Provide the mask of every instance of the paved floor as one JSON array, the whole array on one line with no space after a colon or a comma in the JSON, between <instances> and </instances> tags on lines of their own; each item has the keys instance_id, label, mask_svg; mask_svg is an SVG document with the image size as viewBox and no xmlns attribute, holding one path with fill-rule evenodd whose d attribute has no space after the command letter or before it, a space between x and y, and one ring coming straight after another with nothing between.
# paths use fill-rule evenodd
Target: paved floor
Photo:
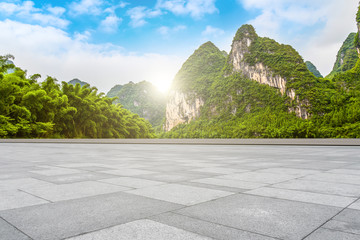
<instances>
[{"instance_id":1,"label":"paved floor","mask_svg":"<svg viewBox=\"0 0 360 240\"><path fill-rule=\"evenodd\" d=\"M13 240L31 239L48 240L64 239L83 240L152 239L156 240L185 239L253 239L260 240L283 239L330 240L360 240L360 147L235 146L167 145L76 144L41 144L1 143L0 148L0 240Z\"/></svg>"}]
</instances>

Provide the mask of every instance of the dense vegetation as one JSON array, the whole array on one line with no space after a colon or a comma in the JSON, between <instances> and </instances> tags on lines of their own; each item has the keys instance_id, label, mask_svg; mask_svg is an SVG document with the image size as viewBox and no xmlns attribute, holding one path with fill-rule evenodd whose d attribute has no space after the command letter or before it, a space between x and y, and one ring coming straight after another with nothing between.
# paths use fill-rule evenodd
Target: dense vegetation
<instances>
[{"instance_id":1,"label":"dense vegetation","mask_svg":"<svg viewBox=\"0 0 360 240\"><path fill-rule=\"evenodd\" d=\"M337 54L333 69L327 77L328 78L333 78L336 74L341 72L345 72L353 68L355 65L358 59L358 54L355 45L355 39L356 35L355 33L351 33L344 42Z\"/></svg>"},{"instance_id":2,"label":"dense vegetation","mask_svg":"<svg viewBox=\"0 0 360 240\"><path fill-rule=\"evenodd\" d=\"M208 92L209 96L201 110L201 116L188 124L181 124L170 131L162 134L162 137L177 138L306 138L330 138L347 137L356 138L360 137L360 61L356 55L356 66L348 71L344 70L350 65L345 64L332 80L315 77L308 69L301 56L290 46L280 44L271 39L258 37L250 25L244 25L236 34L233 41L239 41L244 37L251 37L253 41L250 47L250 52L244 57L251 66L261 62L268 67L274 74L279 75L287 79L287 89L294 89L299 100L293 101L285 95L281 95L277 89L246 79L241 74L229 74L232 70L228 63L224 63L222 74L210 74L201 77L207 80L203 86L199 81L191 90L204 88L201 92ZM308 120L296 117L294 112L289 112L289 109L293 109L301 102L307 103L308 111L311 116ZM182 68L182 76L193 76L197 69L191 69L191 73L186 74L187 69ZM184 65L192 65L193 58L191 56ZM188 78L183 82L190 82L194 78ZM205 61L202 67L210 65Z\"/></svg>"},{"instance_id":3,"label":"dense vegetation","mask_svg":"<svg viewBox=\"0 0 360 240\"><path fill-rule=\"evenodd\" d=\"M38 83L37 79L41 76L37 74L29 77L26 76L26 72L7 62L13 56L0 56L0 137L30 138L145 138L154 137L153 131L149 123L135 114L121 107L112 104L113 99L104 97L102 93L98 93L96 88L86 85L82 87L78 83L74 86L63 81L60 86L54 78L47 77L45 81ZM14 73L8 73L7 69L14 69Z\"/></svg>"},{"instance_id":4,"label":"dense vegetation","mask_svg":"<svg viewBox=\"0 0 360 240\"><path fill-rule=\"evenodd\" d=\"M138 83L129 82L128 84L122 85L116 85L107 93L107 97L117 97L113 103L116 104L121 104L124 108L129 110L134 113L147 120L151 123L153 127L158 127L162 126L165 114L166 100L165 95L157 90L151 83L146 81L143 81Z\"/></svg>"},{"instance_id":5,"label":"dense vegetation","mask_svg":"<svg viewBox=\"0 0 360 240\"><path fill-rule=\"evenodd\" d=\"M226 55L222 52L211 42L207 42L200 46L189 58L183 65L175 77L172 85L172 89L179 89L182 91L193 92L200 96L205 97L209 95L209 89L213 82L217 77L221 76L223 67L226 59Z\"/></svg>"},{"instance_id":6,"label":"dense vegetation","mask_svg":"<svg viewBox=\"0 0 360 240\"><path fill-rule=\"evenodd\" d=\"M323 78L322 74L320 73L314 64L309 61L306 61L305 63L307 67L307 68L310 72L314 74L314 76L319 78Z\"/></svg>"}]
</instances>

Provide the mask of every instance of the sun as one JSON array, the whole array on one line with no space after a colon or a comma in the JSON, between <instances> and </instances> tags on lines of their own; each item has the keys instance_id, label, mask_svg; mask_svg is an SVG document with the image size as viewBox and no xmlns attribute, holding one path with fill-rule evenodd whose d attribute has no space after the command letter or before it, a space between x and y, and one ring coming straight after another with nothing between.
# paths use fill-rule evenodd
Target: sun
<instances>
[{"instance_id":1,"label":"sun","mask_svg":"<svg viewBox=\"0 0 360 240\"><path fill-rule=\"evenodd\" d=\"M167 78L162 78L159 77L155 78L155 79L151 81L156 88L161 92L165 94L168 93L169 89L170 89L171 83L172 81Z\"/></svg>"}]
</instances>

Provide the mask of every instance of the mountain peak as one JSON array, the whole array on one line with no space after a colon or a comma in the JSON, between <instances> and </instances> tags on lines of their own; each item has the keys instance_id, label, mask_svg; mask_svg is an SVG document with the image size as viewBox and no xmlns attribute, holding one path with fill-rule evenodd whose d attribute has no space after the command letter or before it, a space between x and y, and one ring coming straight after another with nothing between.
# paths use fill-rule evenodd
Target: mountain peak
<instances>
[{"instance_id":1,"label":"mountain peak","mask_svg":"<svg viewBox=\"0 0 360 240\"><path fill-rule=\"evenodd\" d=\"M242 41L240 40L247 38L245 39L255 40L258 36L256 32L254 27L252 25L246 24L244 25L243 25L238 29L233 41Z\"/></svg>"}]
</instances>

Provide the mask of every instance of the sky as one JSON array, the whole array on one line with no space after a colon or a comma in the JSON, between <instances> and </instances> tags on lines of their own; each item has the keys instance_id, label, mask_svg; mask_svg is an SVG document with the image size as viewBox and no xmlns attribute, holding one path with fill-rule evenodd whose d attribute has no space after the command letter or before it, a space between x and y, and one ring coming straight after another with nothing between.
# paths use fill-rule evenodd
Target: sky
<instances>
[{"instance_id":1,"label":"sky","mask_svg":"<svg viewBox=\"0 0 360 240\"><path fill-rule=\"evenodd\" d=\"M29 75L37 73L41 74L43 79L47 76L52 76L61 81L68 81L75 78L85 81L106 93L116 84L124 84L130 81L137 82L144 80L150 81L162 91L167 90L177 72L189 56L203 43L210 40L221 49L229 52L236 30L244 24L252 24L260 36L270 37L281 43L292 45L305 59L314 63L323 75L327 75L331 70L335 61L337 51L350 32L356 32L355 17L359 0L173 0L75 0L71 1L45 0L22 1L16 0L0 0L0 55L11 54L15 56L15 65L27 71Z\"/></svg>"}]
</instances>

